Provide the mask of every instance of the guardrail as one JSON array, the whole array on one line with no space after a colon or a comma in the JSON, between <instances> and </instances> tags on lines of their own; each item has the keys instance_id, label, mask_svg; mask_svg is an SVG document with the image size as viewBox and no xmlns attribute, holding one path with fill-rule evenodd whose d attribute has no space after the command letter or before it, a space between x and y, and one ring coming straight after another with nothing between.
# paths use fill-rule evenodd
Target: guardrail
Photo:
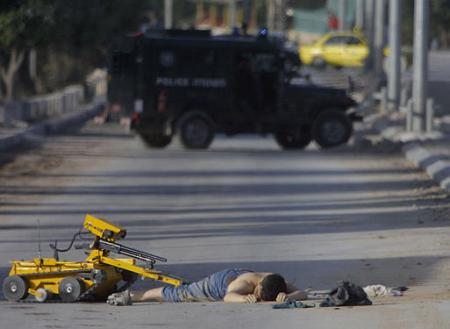
<instances>
[{"instance_id":1,"label":"guardrail","mask_svg":"<svg viewBox=\"0 0 450 329\"><path fill-rule=\"evenodd\" d=\"M66 87L64 89L49 94L32 97L24 100L16 101L5 104L4 109L4 125L7 127L12 125L14 121L24 121L28 123L33 123L74 111L78 110L84 102L92 101L100 97L104 97L107 92L107 73L103 70L96 70L86 78L85 85L74 85Z\"/></svg>"}]
</instances>

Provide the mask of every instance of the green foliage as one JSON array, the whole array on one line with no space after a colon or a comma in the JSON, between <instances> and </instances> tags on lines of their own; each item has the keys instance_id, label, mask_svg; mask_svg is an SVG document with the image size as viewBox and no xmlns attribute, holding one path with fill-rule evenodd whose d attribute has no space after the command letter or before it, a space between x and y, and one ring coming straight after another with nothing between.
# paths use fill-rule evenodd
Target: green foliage
<instances>
[{"instance_id":1,"label":"green foliage","mask_svg":"<svg viewBox=\"0 0 450 329\"><path fill-rule=\"evenodd\" d=\"M448 31L450 28L450 0L431 0L430 9L432 19L430 20L432 32L435 34L437 34L442 31Z\"/></svg>"},{"instance_id":2,"label":"green foliage","mask_svg":"<svg viewBox=\"0 0 450 329\"><path fill-rule=\"evenodd\" d=\"M140 18L145 12L147 1L139 0L99 0L95 1L83 0L72 1L62 0L54 0L55 18L55 29L53 37L55 44L70 44L76 47L83 46L92 46L105 45L111 38L115 34L122 33L126 31L134 30L139 26Z\"/></svg>"},{"instance_id":3,"label":"green foliage","mask_svg":"<svg viewBox=\"0 0 450 329\"><path fill-rule=\"evenodd\" d=\"M32 47L43 42L47 39L49 29L52 23L53 11L50 1L41 0L13 1L3 0L0 9L0 44L1 48L6 49L13 47L20 48Z\"/></svg>"},{"instance_id":4,"label":"green foliage","mask_svg":"<svg viewBox=\"0 0 450 329\"><path fill-rule=\"evenodd\" d=\"M441 37L443 33L447 33L450 29L450 0L430 0L430 38ZM403 14L402 16L403 20L402 33L403 43L410 45L412 45L413 41L414 27L414 0L403 0L402 5Z\"/></svg>"},{"instance_id":5,"label":"green foliage","mask_svg":"<svg viewBox=\"0 0 450 329\"><path fill-rule=\"evenodd\" d=\"M0 68L6 68L10 63L12 49L26 52L32 48L37 49L38 59L38 80L31 83L26 70L19 71L19 84L21 90L30 91L47 92L71 83L82 81L84 77L93 67L105 65L108 46L113 38L117 35L136 30L142 22L142 18L147 15L147 10L153 10L155 6L159 9L163 3L159 0L42 0L0 0Z\"/></svg>"}]
</instances>

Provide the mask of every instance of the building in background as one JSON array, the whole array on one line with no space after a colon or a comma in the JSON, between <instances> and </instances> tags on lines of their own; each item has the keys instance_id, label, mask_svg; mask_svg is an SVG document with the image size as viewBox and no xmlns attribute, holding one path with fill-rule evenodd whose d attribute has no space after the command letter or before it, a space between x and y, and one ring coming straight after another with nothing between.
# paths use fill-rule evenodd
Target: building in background
<instances>
[{"instance_id":1,"label":"building in background","mask_svg":"<svg viewBox=\"0 0 450 329\"><path fill-rule=\"evenodd\" d=\"M218 34L230 32L233 30L231 14L232 6L230 0L194 0L196 5L195 24L198 29L211 29L214 34ZM249 6L248 29L250 31L254 31L258 29L257 16L257 11L262 7L261 4L262 0L258 1L250 1ZM244 0L235 0L235 27L241 27L244 20Z\"/></svg>"},{"instance_id":2,"label":"building in background","mask_svg":"<svg viewBox=\"0 0 450 329\"><path fill-rule=\"evenodd\" d=\"M263 27L269 27L270 31L286 32L289 39L303 43L315 40L321 35L329 31L330 15L335 15L337 19L341 20L339 11L341 1L346 1L345 27L353 27L355 20L356 0L233 0L192 0L183 3L184 8L175 5L175 28L194 27L200 29L210 29L214 34L231 33L233 20L236 27L241 27L244 20L244 6L248 4L248 31L253 34ZM234 20L232 17L232 8L235 8Z\"/></svg>"},{"instance_id":3,"label":"building in background","mask_svg":"<svg viewBox=\"0 0 450 329\"><path fill-rule=\"evenodd\" d=\"M345 26L353 27L355 22L356 0L289 0L287 3L288 10L292 12L292 23L288 32L289 38L303 43L315 40L321 35L329 31L330 29L330 16L335 16L336 20L340 20L339 7L341 1L346 1L346 5Z\"/></svg>"}]
</instances>

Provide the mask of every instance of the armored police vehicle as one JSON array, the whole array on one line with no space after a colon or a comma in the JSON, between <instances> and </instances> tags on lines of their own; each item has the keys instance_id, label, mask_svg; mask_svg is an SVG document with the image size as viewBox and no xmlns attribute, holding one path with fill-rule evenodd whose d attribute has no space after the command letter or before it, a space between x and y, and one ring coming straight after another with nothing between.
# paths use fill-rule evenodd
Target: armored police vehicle
<instances>
[{"instance_id":1,"label":"armored police vehicle","mask_svg":"<svg viewBox=\"0 0 450 329\"><path fill-rule=\"evenodd\" d=\"M109 99L111 106L123 108L131 117L131 126L150 147L163 148L170 144L174 137L178 138L185 147L191 149L207 149L217 133L229 136L241 133L272 134L279 145L285 149L304 149L313 139L323 148L336 146L347 142L352 135L353 123L358 117L353 110L355 103L345 90L330 88L316 85L296 75L300 64L298 54L288 50L279 38L272 38L266 35L250 36L213 36L207 31L165 30L127 36L115 45L112 54L110 72Z\"/></svg>"}]
</instances>

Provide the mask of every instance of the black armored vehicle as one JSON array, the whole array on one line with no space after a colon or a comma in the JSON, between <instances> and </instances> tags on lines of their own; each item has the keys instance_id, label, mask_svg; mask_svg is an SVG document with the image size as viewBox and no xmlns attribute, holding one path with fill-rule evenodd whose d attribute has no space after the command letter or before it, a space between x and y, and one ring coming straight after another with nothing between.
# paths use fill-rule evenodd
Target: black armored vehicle
<instances>
[{"instance_id":1,"label":"black armored vehicle","mask_svg":"<svg viewBox=\"0 0 450 329\"><path fill-rule=\"evenodd\" d=\"M168 145L176 136L187 149L207 149L218 132L229 136L241 133L273 134L278 144L285 149L303 149L314 139L323 149L346 143L353 133L353 121L361 119L354 112L355 101L343 90L315 85L297 74L300 64L298 54L288 49L279 38L272 38L264 34L256 36L213 36L207 31L164 30L132 35L123 38L113 46L110 69L109 100L111 106L120 107L131 117L131 126L150 147L162 148Z\"/></svg>"}]
</instances>

